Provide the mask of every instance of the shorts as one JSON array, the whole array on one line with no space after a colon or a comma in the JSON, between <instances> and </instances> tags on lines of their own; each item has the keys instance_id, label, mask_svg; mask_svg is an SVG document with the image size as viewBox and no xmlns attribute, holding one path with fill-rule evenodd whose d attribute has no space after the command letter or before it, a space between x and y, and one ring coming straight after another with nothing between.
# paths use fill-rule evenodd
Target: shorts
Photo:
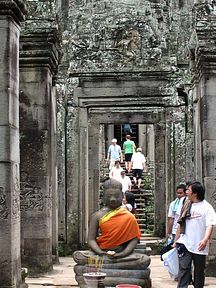
<instances>
[{"instance_id":1,"label":"shorts","mask_svg":"<svg viewBox=\"0 0 216 288\"><path fill-rule=\"evenodd\" d=\"M132 169L133 173L133 177L137 177L139 179L143 178L142 177L143 170L141 169Z\"/></svg>"},{"instance_id":2,"label":"shorts","mask_svg":"<svg viewBox=\"0 0 216 288\"><path fill-rule=\"evenodd\" d=\"M130 162L132 157L133 153L128 153L126 154L125 155L125 160L126 162Z\"/></svg>"}]
</instances>

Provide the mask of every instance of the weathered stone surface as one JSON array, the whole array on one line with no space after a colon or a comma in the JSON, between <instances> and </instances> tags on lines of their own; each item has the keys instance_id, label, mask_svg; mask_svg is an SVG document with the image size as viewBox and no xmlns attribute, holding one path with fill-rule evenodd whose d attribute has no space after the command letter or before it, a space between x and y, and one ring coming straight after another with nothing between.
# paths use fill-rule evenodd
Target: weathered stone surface
<instances>
[{"instance_id":1,"label":"weathered stone surface","mask_svg":"<svg viewBox=\"0 0 216 288\"><path fill-rule=\"evenodd\" d=\"M0 2L0 36L1 40L0 53L0 112L1 116L0 125L0 185L0 228L1 232L0 239L1 254L0 265L1 274L0 281L0 287L21 287L21 268L20 245L20 186L19 179L20 175L19 166L19 121L18 106L19 64L18 60L19 46L19 28L20 23L24 18L26 12L26 8L23 1L9 1L5 0Z\"/></svg>"},{"instance_id":2,"label":"weathered stone surface","mask_svg":"<svg viewBox=\"0 0 216 288\"><path fill-rule=\"evenodd\" d=\"M169 6L164 2L152 3L152 1L142 1L142 3L138 0L133 2L112 0L114 1L93 1L89 2L83 1L78 2L70 1L69 6L69 21L68 30L63 33L63 44L73 52L69 58L70 62L69 72L101 71L116 70L120 71L125 70L165 70L174 68L176 56L172 58L168 56L168 51L174 54L178 51L178 58L185 62L188 56L184 46L188 38L187 32L190 27L190 17L192 4L189 3L178 7L176 2L172 0Z\"/></svg>"},{"instance_id":3,"label":"weathered stone surface","mask_svg":"<svg viewBox=\"0 0 216 288\"><path fill-rule=\"evenodd\" d=\"M101 132L101 126L126 123L148 124L154 126L155 168L156 223L155 230L158 235L164 235L166 202L173 199L176 183L194 178L204 182L207 189L207 199L215 206L215 182L214 178L215 162L215 119L216 29L215 13L216 9L214 1L145 1L113 0L109 1L83 0L56 1L32 0L28 4L28 16L21 29L20 62L21 66L20 119L21 161L25 160L25 169L21 173L21 208L28 228L24 233L26 251L35 256L32 265L41 265L40 269L52 269L51 254L55 254L57 246L57 227L59 222L59 239L66 241L72 249L85 244L88 227L88 217L97 207L99 199L99 187L100 161L104 154L105 145L113 135L113 130ZM18 75L19 25L26 15L26 1L18 0L2 0L0 4L0 36L1 40L0 57L0 100L0 146L1 186L0 193L4 203L0 208L1 221L10 221L11 213L18 215L18 177L15 171L19 171L18 108ZM56 79L61 87L57 92L58 104L58 185L60 210L58 221L57 214L56 163L55 94ZM39 230L34 232L35 238L29 241L30 231L36 226L38 221ZM59 31L62 31L62 46L59 45ZM45 231L45 235L40 244L40 233ZM12 198L14 205L12 210L8 204ZM32 242L38 249L34 255ZM15 231L20 220L17 215ZM62 62L59 68L59 60L62 56ZM11 182L15 193L11 192ZM16 260L19 267L19 255ZM9 265L13 266L13 258ZM100 147L102 141L104 146Z\"/></svg>"},{"instance_id":4,"label":"weathered stone surface","mask_svg":"<svg viewBox=\"0 0 216 288\"><path fill-rule=\"evenodd\" d=\"M215 85L215 66L216 60L215 47L214 43L216 38L215 11L215 3L199 1L195 6L195 24L196 38L194 42L194 48L192 52L193 66L193 81L194 119L194 152L195 174L196 178L204 182L206 190L206 199L212 204L215 210L216 205L215 188L215 142L216 138L215 127L215 113L214 109L215 103L215 93L214 89ZM215 245L212 245L207 271L212 271L216 268L214 264L215 258ZM215 241L215 232L213 235L213 244Z\"/></svg>"},{"instance_id":5,"label":"weathered stone surface","mask_svg":"<svg viewBox=\"0 0 216 288\"><path fill-rule=\"evenodd\" d=\"M77 243L80 243L80 235L78 231L80 231L80 224L81 218L80 220L79 206L78 204L80 200L79 187L80 187L79 168L80 155L79 148L79 119L78 108L74 107L68 106L68 112L66 120L67 122L67 149L66 153L67 157L67 175L66 173L67 181L67 217L68 225L67 229L68 243L70 248L74 250L77 249Z\"/></svg>"},{"instance_id":6,"label":"weathered stone surface","mask_svg":"<svg viewBox=\"0 0 216 288\"><path fill-rule=\"evenodd\" d=\"M0 3L0 15L10 15L15 22L16 20L17 24L19 24L24 20L26 13L27 15L27 10L26 1L24 0L2 0Z\"/></svg>"},{"instance_id":7,"label":"weathered stone surface","mask_svg":"<svg viewBox=\"0 0 216 288\"><path fill-rule=\"evenodd\" d=\"M27 265L30 273L35 272L50 271L52 268L52 221L51 217L52 213L52 185L51 154L49 146L51 143L51 129L52 109L46 109L51 106L51 92L50 88L51 78L50 72L47 68L34 69L22 66L20 76L20 87L21 91L20 104L20 126L21 138L20 142L21 152L21 200L22 222L22 258L24 265ZM37 82L29 82L28 77L28 72L38 75L33 78L40 79L43 77L43 83Z\"/></svg>"}]
</instances>

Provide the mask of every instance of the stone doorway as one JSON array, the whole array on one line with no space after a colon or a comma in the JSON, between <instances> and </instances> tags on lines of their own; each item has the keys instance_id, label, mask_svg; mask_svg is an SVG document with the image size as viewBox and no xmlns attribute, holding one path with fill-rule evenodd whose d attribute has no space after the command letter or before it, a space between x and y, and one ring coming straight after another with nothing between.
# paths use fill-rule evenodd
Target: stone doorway
<instances>
[{"instance_id":1,"label":"stone doorway","mask_svg":"<svg viewBox=\"0 0 216 288\"><path fill-rule=\"evenodd\" d=\"M179 143L179 137L184 139L185 134L184 125L185 118L184 103L173 94L173 90L163 90L162 88L169 85L169 76L148 73L141 75L104 75L91 76L79 75L79 85L74 91L74 101L77 107L73 109L73 128L69 132L71 136L77 139L78 149L74 153L73 160L78 163L76 169L72 167L73 163L68 163L72 169L73 179L68 179L69 183L68 187L72 187L68 192L71 198L76 200L68 204L68 212L75 217L72 223L79 223L79 225L72 227L71 235L77 235L77 241L82 245L86 244L86 239L88 228L89 217L99 206L99 187L100 161L101 125L130 123L131 124L150 124L154 126L154 133L155 137L154 146L155 156L154 154L155 166L154 179L155 199L154 232L155 236L161 237L165 235L166 211L166 204L173 196L175 184L181 181L184 182L185 172L184 160L181 164L181 168L177 175L172 175L173 168L172 166L176 159L176 150L185 149L184 142Z\"/></svg>"},{"instance_id":2,"label":"stone doorway","mask_svg":"<svg viewBox=\"0 0 216 288\"><path fill-rule=\"evenodd\" d=\"M143 173L143 175L140 189L135 185L133 177L132 172L126 171L126 175L130 178L132 183L131 190L135 197L136 209L136 217L139 224L142 235L142 237L150 236L150 237L154 235L154 194L155 196L154 183L155 183L154 178L155 173L154 172L154 155L155 151L154 146L154 125L148 124L133 124L129 123L125 124L119 123L121 124L106 124L100 125L99 159L100 163L100 170L99 174L100 178L100 207L104 206L103 205L103 191L102 187L105 180L109 179L109 162L106 161L107 156L107 152L112 139L115 138L117 139L117 143L122 149L123 158L123 162L120 164L123 169L125 169L125 161L124 157L123 144L126 139L126 135L131 134L131 140L133 140L136 146L136 148L140 147L146 159L147 171Z\"/></svg>"}]
</instances>

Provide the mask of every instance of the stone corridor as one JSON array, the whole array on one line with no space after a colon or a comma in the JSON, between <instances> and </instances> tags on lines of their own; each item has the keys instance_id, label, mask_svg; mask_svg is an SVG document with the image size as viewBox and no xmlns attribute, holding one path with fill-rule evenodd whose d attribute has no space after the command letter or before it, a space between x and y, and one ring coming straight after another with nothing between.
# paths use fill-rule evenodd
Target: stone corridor
<instances>
[{"instance_id":1,"label":"stone corridor","mask_svg":"<svg viewBox=\"0 0 216 288\"><path fill-rule=\"evenodd\" d=\"M62 254L71 255L72 251L86 246L90 214L99 208L100 165L108 144L115 135L115 126L127 123L147 127L137 131L140 146L144 148L149 145L153 149L145 155L154 161L154 236L165 237L167 207L174 198L177 184L193 179L199 180L206 187L206 198L216 209L216 115L215 111L216 103L216 1L192 0L65 0L0 0L0 206L0 287L22 288L21 267L27 267L30 273L56 273L53 267L59 258L60 244L64 246ZM208 264L212 271L216 271L216 232L214 232Z\"/></svg>"}]
</instances>

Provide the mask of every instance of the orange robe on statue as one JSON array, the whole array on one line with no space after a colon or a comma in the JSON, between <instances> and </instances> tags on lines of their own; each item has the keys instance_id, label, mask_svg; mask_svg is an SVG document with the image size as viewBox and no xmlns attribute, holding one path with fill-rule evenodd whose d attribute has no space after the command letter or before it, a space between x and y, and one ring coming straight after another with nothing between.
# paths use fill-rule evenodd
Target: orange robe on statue
<instances>
[{"instance_id":1,"label":"orange robe on statue","mask_svg":"<svg viewBox=\"0 0 216 288\"><path fill-rule=\"evenodd\" d=\"M126 209L122 207L118 208L107 213L101 218L99 222L99 226L101 234L97 239L98 246L102 249L110 249L121 245L124 243L136 238L140 239L141 235L140 229L136 219L134 215Z\"/></svg>"}]
</instances>

